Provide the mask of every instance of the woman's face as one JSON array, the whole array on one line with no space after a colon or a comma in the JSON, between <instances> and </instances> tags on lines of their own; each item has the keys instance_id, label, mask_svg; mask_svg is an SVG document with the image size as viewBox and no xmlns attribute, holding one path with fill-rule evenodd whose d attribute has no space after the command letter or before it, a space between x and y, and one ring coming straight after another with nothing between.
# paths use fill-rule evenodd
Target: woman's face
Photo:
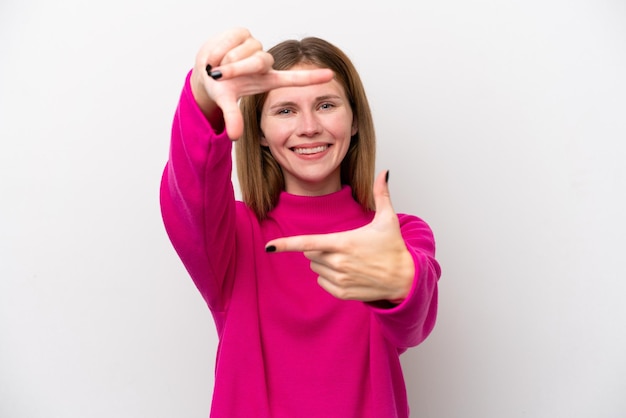
<instances>
[{"instance_id":1,"label":"woman's face","mask_svg":"<svg viewBox=\"0 0 626 418\"><path fill-rule=\"evenodd\" d=\"M285 180L285 190L291 194L311 196L328 194L341 190L341 179L340 166L348 150L351 138L357 132L357 125L343 87L334 79L327 83L300 87L285 87L270 91L263 106L261 117L262 145L269 147L273 156L282 168ZM293 70L319 68L311 65L296 65Z\"/></svg>"}]
</instances>

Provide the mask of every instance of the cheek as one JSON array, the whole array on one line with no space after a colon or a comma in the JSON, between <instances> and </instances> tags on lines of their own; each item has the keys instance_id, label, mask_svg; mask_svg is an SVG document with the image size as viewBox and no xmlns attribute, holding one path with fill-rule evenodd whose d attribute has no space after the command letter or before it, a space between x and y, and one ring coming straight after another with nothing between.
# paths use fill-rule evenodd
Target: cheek
<instances>
[{"instance_id":1,"label":"cheek","mask_svg":"<svg viewBox=\"0 0 626 418\"><path fill-rule=\"evenodd\" d=\"M351 121L347 122L345 118L341 118L332 122L333 123L328 124L326 128L335 138L344 140L348 142L350 141L355 132L354 128Z\"/></svg>"},{"instance_id":2,"label":"cheek","mask_svg":"<svg viewBox=\"0 0 626 418\"><path fill-rule=\"evenodd\" d=\"M261 140L261 144L265 146L279 146L287 140L293 130L290 125L284 121L265 121L265 124L262 120L261 124L261 128L263 135Z\"/></svg>"}]
</instances>

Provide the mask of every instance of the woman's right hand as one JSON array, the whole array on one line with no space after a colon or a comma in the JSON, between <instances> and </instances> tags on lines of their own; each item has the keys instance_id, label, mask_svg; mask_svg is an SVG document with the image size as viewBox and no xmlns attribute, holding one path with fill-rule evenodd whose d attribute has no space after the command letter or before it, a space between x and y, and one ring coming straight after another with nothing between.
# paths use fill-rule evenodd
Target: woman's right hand
<instances>
[{"instance_id":1,"label":"woman's right hand","mask_svg":"<svg viewBox=\"0 0 626 418\"><path fill-rule=\"evenodd\" d=\"M234 28L208 40L198 52L191 77L191 88L196 101L215 130L220 132L224 127L232 140L238 139L243 131L243 119L238 104L239 98L271 90L279 87L300 86L329 82L333 77L333 73L330 69L286 71L278 71L271 69L274 61L272 56L263 50L260 42L252 36L246 28ZM211 65L212 71L221 73L221 77L214 79L207 74L207 65Z\"/></svg>"}]
</instances>

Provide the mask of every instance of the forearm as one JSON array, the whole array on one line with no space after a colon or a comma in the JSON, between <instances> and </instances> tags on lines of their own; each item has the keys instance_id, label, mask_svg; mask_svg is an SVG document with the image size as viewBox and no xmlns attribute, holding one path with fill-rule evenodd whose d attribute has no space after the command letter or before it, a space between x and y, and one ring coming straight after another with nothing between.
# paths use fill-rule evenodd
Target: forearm
<instances>
[{"instance_id":1,"label":"forearm","mask_svg":"<svg viewBox=\"0 0 626 418\"><path fill-rule=\"evenodd\" d=\"M434 327L437 314L437 285L441 272L440 267L435 258L435 250L434 239L429 227L422 221L412 217L404 217L402 231L413 265L413 275L408 293L399 303L376 303L371 305L387 339L398 348L406 348L418 345L428 336ZM408 219L413 219L409 222L404 222Z\"/></svg>"},{"instance_id":2,"label":"forearm","mask_svg":"<svg viewBox=\"0 0 626 418\"><path fill-rule=\"evenodd\" d=\"M192 94L189 76L185 84L173 122L170 155L164 171L161 187L161 205L164 224L173 245L200 291L210 305L218 306L221 296L222 283L225 279L227 267L234 253L234 237L230 232L234 230L235 214L234 194L230 178L232 166L231 154L232 144L225 134L218 135L203 115Z\"/></svg>"}]
</instances>

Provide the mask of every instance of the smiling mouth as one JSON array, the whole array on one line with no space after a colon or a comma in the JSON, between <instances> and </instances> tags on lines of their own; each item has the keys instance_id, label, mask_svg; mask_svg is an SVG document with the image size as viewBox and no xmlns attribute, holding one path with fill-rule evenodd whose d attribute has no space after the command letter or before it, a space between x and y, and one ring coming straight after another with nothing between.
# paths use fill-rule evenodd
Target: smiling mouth
<instances>
[{"instance_id":1,"label":"smiling mouth","mask_svg":"<svg viewBox=\"0 0 626 418\"><path fill-rule=\"evenodd\" d=\"M331 146L328 144L325 145L317 146L316 147L300 148L295 147L291 149L297 154L302 155L309 155L313 154L320 153L328 149Z\"/></svg>"}]
</instances>

